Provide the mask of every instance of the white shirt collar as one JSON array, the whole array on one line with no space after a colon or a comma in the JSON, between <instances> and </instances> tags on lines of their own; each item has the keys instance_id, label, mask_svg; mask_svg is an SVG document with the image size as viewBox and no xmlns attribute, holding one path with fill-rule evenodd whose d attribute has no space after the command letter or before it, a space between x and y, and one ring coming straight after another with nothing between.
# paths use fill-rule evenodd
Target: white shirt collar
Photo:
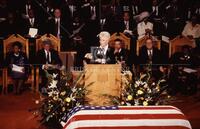
<instances>
[{"instance_id":1,"label":"white shirt collar","mask_svg":"<svg viewBox=\"0 0 200 129\"><path fill-rule=\"evenodd\" d=\"M104 48L104 53L105 55L108 49L109 45L107 45L104 47L100 46L100 48Z\"/></svg>"},{"instance_id":2,"label":"white shirt collar","mask_svg":"<svg viewBox=\"0 0 200 129\"><path fill-rule=\"evenodd\" d=\"M19 56L19 52L18 54L16 53L13 54L18 57Z\"/></svg>"},{"instance_id":3,"label":"white shirt collar","mask_svg":"<svg viewBox=\"0 0 200 129\"><path fill-rule=\"evenodd\" d=\"M46 52L48 51L44 49L46 56L48 52ZM50 50L49 53L50 55Z\"/></svg>"},{"instance_id":4,"label":"white shirt collar","mask_svg":"<svg viewBox=\"0 0 200 129\"><path fill-rule=\"evenodd\" d=\"M147 49L148 55L150 55L150 51L152 56L153 54L153 49Z\"/></svg>"},{"instance_id":5,"label":"white shirt collar","mask_svg":"<svg viewBox=\"0 0 200 129\"><path fill-rule=\"evenodd\" d=\"M49 60L51 63L51 52L49 50ZM47 50L44 49L46 58L47 58L47 54L48 54Z\"/></svg>"},{"instance_id":6,"label":"white shirt collar","mask_svg":"<svg viewBox=\"0 0 200 129\"><path fill-rule=\"evenodd\" d=\"M59 23L60 19L61 18L55 18L56 23L58 21Z\"/></svg>"}]
</instances>

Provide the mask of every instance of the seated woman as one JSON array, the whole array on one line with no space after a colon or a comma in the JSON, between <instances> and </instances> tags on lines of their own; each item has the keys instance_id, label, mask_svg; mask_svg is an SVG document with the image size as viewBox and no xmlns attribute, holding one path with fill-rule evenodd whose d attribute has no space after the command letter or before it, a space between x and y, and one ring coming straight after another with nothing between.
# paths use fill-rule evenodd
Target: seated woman
<instances>
[{"instance_id":1,"label":"seated woman","mask_svg":"<svg viewBox=\"0 0 200 129\"><path fill-rule=\"evenodd\" d=\"M14 90L15 94L21 94L22 90L22 86L23 86L25 81L26 81L28 77L29 65L28 60L25 53L21 51L22 47L22 44L19 42L14 42L12 45L12 50L8 53L7 53L5 61L5 66L9 68L9 74L13 80L14 82Z\"/></svg>"}]
</instances>

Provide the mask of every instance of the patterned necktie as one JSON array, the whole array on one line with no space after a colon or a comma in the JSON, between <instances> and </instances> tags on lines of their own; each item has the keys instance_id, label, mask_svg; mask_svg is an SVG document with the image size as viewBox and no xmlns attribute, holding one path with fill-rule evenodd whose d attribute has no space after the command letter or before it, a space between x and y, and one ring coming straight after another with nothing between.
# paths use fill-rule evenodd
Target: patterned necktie
<instances>
[{"instance_id":1,"label":"patterned necktie","mask_svg":"<svg viewBox=\"0 0 200 129\"><path fill-rule=\"evenodd\" d=\"M103 48L101 48L101 54L104 55L105 49Z\"/></svg>"},{"instance_id":2,"label":"patterned necktie","mask_svg":"<svg viewBox=\"0 0 200 129\"><path fill-rule=\"evenodd\" d=\"M148 50L149 52L149 59L151 62L152 58L152 50Z\"/></svg>"},{"instance_id":3,"label":"patterned necktie","mask_svg":"<svg viewBox=\"0 0 200 129\"><path fill-rule=\"evenodd\" d=\"M31 26L33 26L34 25L33 20L33 18L30 19Z\"/></svg>"}]
</instances>

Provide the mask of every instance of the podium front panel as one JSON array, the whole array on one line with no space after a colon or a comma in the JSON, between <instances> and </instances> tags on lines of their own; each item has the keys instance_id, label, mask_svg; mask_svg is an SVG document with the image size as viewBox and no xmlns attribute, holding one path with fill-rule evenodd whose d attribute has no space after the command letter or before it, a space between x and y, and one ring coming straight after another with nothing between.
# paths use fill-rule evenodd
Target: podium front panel
<instances>
[{"instance_id":1,"label":"podium front panel","mask_svg":"<svg viewBox=\"0 0 200 129\"><path fill-rule=\"evenodd\" d=\"M86 70L85 77L85 83L86 89L88 92L85 97L85 99L88 105L99 106L105 106L112 105L112 100L110 96L116 96L120 97L121 89L121 65L113 64L115 65L107 64L103 64L105 65L99 64L90 64L85 66L85 72ZM93 83L92 85L88 86L87 85L91 83Z\"/></svg>"}]
</instances>

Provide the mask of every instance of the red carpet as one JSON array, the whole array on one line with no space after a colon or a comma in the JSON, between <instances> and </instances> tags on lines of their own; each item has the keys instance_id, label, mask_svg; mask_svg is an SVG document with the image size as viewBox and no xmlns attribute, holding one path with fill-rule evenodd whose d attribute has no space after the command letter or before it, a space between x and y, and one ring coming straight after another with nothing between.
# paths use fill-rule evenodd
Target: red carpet
<instances>
[{"instance_id":1,"label":"red carpet","mask_svg":"<svg viewBox=\"0 0 200 129\"><path fill-rule=\"evenodd\" d=\"M29 109L34 108L38 105L35 104L35 100L39 97L35 94L28 91L19 96L14 95L11 93L10 93L7 95L0 95L0 129L45 129L45 127L40 126L39 119L40 118L34 118L33 113L29 111Z\"/></svg>"},{"instance_id":2,"label":"red carpet","mask_svg":"<svg viewBox=\"0 0 200 129\"><path fill-rule=\"evenodd\" d=\"M34 118L32 112L29 112L29 109L35 108L37 105L35 104L35 100L38 99L38 95L35 94L28 91L19 96L16 96L11 93L7 95L0 95L0 129L47 129L43 126L40 126L39 119L40 118ZM200 95L196 98L194 96L186 97L182 96L178 96L176 101L171 104L181 109L187 117L191 123L193 129L200 129L200 99ZM197 100L198 97L199 98L199 100Z\"/></svg>"}]
</instances>

